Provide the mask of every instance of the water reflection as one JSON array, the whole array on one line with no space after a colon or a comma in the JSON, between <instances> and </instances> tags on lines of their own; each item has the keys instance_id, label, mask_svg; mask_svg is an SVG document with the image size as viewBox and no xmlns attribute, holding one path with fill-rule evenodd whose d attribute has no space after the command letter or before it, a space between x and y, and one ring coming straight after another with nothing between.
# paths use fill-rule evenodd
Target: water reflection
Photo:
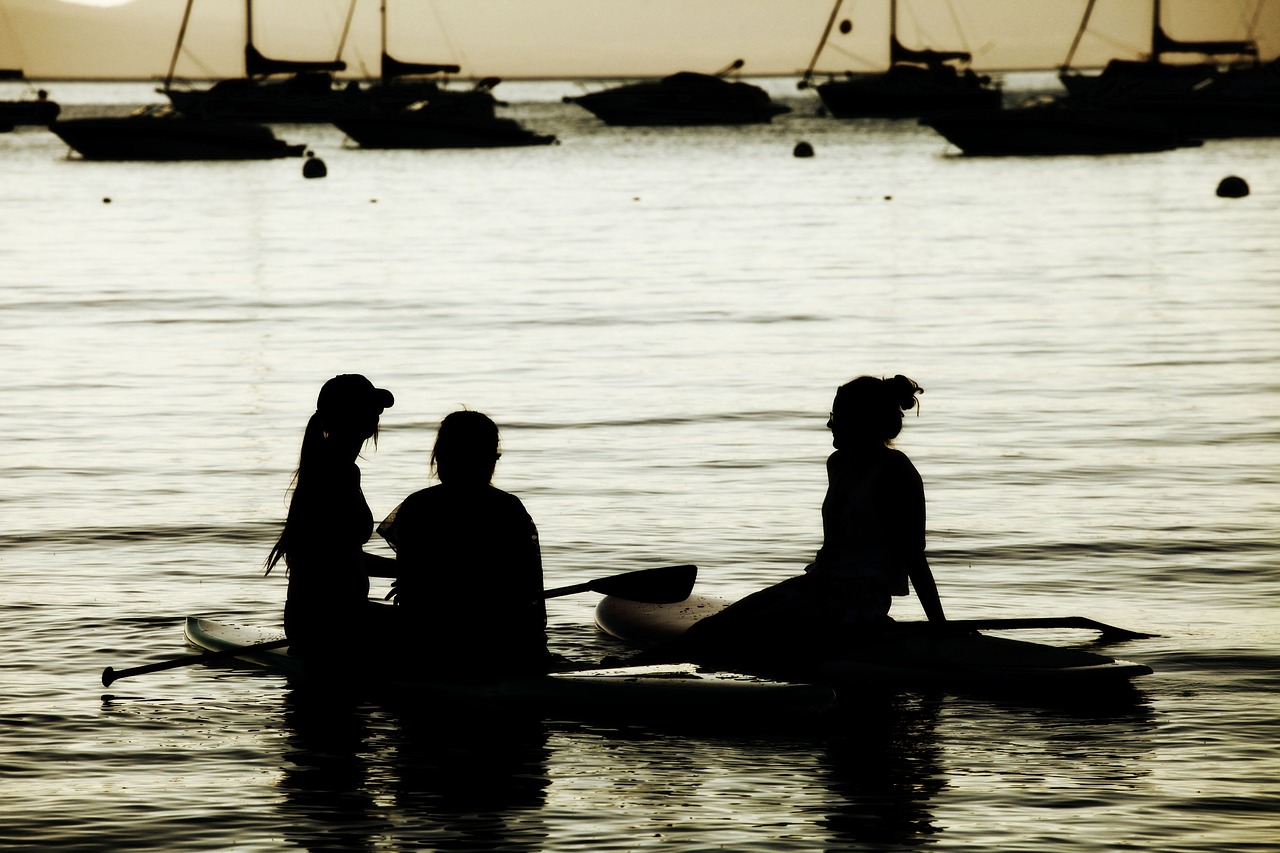
<instances>
[{"instance_id":1,"label":"water reflection","mask_svg":"<svg viewBox=\"0 0 1280 853\"><path fill-rule=\"evenodd\" d=\"M613 850L601 837L698 838L729 846L778 845L779 849L902 850L930 846L946 828L950 840L964 842L975 828L1004 820L1016 802L1023 837L1062 829L1063 816L1129 795L1151 775L1155 714L1140 693L1127 694L1130 701L1079 704L868 690L822 718L566 722L486 708L419 706L408 696L391 703L346 703L294 689L286 697L286 749L278 821L286 838L300 849L360 851L404 846L441 851L538 851L566 844Z\"/></svg>"},{"instance_id":2,"label":"water reflection","mask_svg":"<svg viewBox=\"0 0 1280 853\"><path fill-rule=\"evenodd\" d=\"M820 821L831 831L830 849L906 849L926 845L938 831L930 800L947 785L937 731L942 698L872 693L841 712L828 734L818 762L825 775L822 782L831 794L830 809Z\"/></svg>"},{"instance_id":3,"label":"water reflection","mask_svg":"<svg viewBox=\"0 0 1280 853\"><path fill-rule=\"evenodd\" d=\"M288 693L284 717L288 730L280 807L285 836L301 850L377 850L406 837L437 851L541 850L547 835L539 814L547 787L545 726L536 718L481 709L372 705L349 698L294 689Z\"/></svg>"},{"instance_id":4,"label":"water reflection","mask_svg":"<svg viewBox=\"0 0 1280 853\"><path fill-rule=\"evenodd\" d=\"M303 850L373 850L376 839L386 832L389 826L385 816L381 814L369 785L369 764L365 751L369 735L368 717L357 703L345 697L322 696L296 688L286 693L284 717L288 732L280 787L285 796L281 804L283 832L291 842Z\"/></svg>"},{"instance_id":5,"label":"water reflection","mask_svg":"<svg viewBox=\"0 0 1280 853\"><path fill-rule=\"evenodd\" d=\"M399 816L417 823L417 835L428 834L436 851L538 851L544 849L547 833L541 814L550 781L547 770L547 728L540 718L531 714L497 709L464 707L447 709L400 708L390 755L394 776L391 787Z\"/></svg>"}]
</instances>

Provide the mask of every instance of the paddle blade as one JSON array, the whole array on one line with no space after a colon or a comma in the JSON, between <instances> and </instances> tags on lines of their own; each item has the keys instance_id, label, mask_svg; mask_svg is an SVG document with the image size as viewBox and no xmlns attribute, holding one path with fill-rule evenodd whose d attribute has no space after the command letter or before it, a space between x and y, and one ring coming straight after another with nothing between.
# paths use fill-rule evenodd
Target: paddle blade
<instances>
[{"instance_id":1,"label":"paddle blade","mask_svg":"<svg viewBox=\"0 0 1280 853\"><path fill-rule=\"evenodd\" d=\"M604 578L588 583L587 588L591 591L624 599L649 603L676 603L687 599L696 581L697 567L693 565L682 565L642 570Z\"/></svg>"}]
</instances>

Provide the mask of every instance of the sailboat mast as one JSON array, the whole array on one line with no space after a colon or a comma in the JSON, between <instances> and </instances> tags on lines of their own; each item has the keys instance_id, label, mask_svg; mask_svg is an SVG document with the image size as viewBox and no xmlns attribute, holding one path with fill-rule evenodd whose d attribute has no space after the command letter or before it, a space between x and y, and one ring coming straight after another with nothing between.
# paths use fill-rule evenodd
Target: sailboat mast
<instances>
[{"instance_id":1,"label":"sailboat mast","mask_svg":"<svg viewBox=\"0 0 1280 853\"><path fill-rule=\"evenodd\" d=\"M797 88L803 89L807 88L817 62L824 48L842 4L844 0L836 0L827 22L820 41Z\"/></svg>"},{"instance_id":2,"label":"sailboat mast","mask_svg":"<svg viewBox=\"0 0 1280 853\"><path fill-rule=\"evenodd\" d=\"M1161 33L1161 0L1153 0L1152 5L1151 49L1148 61L1154 63L1158 63L1162 52Z\"/></svg>"},{"instance_id":3,"label":"sailboat mast","mask_svg":"<svg viewBox=\"0 0 1280 853\"><path fill-rule=\"evenodd\" d=\"M1067 55L1060 69L1063 73L1069 70L1075 54L1089 23L1096 0L1088 0L1088 2L1081 23L1073 40Z\"/></svg>"},{"instance_id":4,"label":"sailboat mast","mask_svg":"<svg viewBox=\"0 0 1280 853\"><path fill-rule=\"evenodd\" d=\"M176 44L164 82L163 89L167 91L172 85L176 70L176 66L184 41L194 0L187 0Z\"/></svg>"},{"instance_id":5,"label":"sailboat mast","mask_svg":"<svg viewBox=\"0 0 1280 853\"><path fill-rule=\"evenodd\" d=\"M253 38L253 11L252 0L245 0L246 36L246 56L251 49L255 49ZM246 62L246 76L249 76L248 62Z\"/></svg>"}]
</instances>

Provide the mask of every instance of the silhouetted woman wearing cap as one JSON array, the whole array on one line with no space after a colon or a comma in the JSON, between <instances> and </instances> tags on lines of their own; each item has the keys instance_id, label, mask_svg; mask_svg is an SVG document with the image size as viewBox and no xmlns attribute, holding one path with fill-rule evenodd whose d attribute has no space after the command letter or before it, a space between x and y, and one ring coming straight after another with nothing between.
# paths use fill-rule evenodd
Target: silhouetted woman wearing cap
<instances>
[{"instance_id":1,"label":"silhouetted woman wearing cap","mask_svg":"<svg viewBox=\"0 0 1280 853\"><path fill-rule=\"evenodd\" d=\"M633 663L684 660L732 662L735 658L754 663L771 659L838 657L842 647L887 624L892 596L907 596L910 581L930 621L946 621L936 585L925 555L925 501L921 477L907 456L891 446L902 427L904 412L916 407L920 386L901 374L889 380L863 375L838 388L828 423L835 450L827 459L828 488L822 507L824 541L814 560L802 574L748 596L698 623L677 640L632 658Z\"/></svg>"},{"instance_id":2,"label":"silhouetted woman wearing cap","mask_svg":"<svg viewBox=\"0 0 1280 853\"><path fill-rule=\"evenodd\" d=\"M429 464L441 483L410 495L379 525L378 531L396 551L397 572L394 591L401 620L415 642L432 651L429 663L434 673L452 670L457 676L487 678L495 674L545 671L548 666L545 607L540 549L536 526L518 497L494 487L491 482L499 454L499 429L486 414L463 410L446 416L439 428Z\"/></svg>"},{"instance_id":3,"label":"silhouetted woman wearing cap","mask_svg":"<svg viewBox=\"0 0 1280 853\"><path fill-rule=\"evenodd\" d=\"M338 656L365 640L374 623L371 612L379 606L368 601L369 575L390 575L385 566L394 567L394 561L362 551L373 532L373 516L361 489L357 456L370 438L376 443L380 414L395 402L390 391L376 388L361 374L343 374L326 381L319 394L316 409L306 426L285 527L265 563L268 574L282 558L288 568L288 595L283 618L292 654L307 656Z\"/></svg>"}]
</instances>

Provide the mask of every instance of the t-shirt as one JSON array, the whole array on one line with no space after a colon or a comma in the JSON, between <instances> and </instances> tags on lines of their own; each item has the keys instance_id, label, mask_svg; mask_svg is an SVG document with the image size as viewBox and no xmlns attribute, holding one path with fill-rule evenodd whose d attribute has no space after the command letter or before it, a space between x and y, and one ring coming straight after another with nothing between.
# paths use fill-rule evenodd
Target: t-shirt
<instances>
[{"instance_id":1,"label":"t-shirt","mask_svg":"<svg viewBox=\"0 0 1280 853\"><path fill-rule=\"evenodd\" d=\"M456 660L494 666L514 660L540 659L546 655L546 618L540 550L536 526L518 497L491 486L470 487L442 484L409 495L377 528L397 554L396 600L416 637L443 649Z\"/></svg>"}]
</instances>

